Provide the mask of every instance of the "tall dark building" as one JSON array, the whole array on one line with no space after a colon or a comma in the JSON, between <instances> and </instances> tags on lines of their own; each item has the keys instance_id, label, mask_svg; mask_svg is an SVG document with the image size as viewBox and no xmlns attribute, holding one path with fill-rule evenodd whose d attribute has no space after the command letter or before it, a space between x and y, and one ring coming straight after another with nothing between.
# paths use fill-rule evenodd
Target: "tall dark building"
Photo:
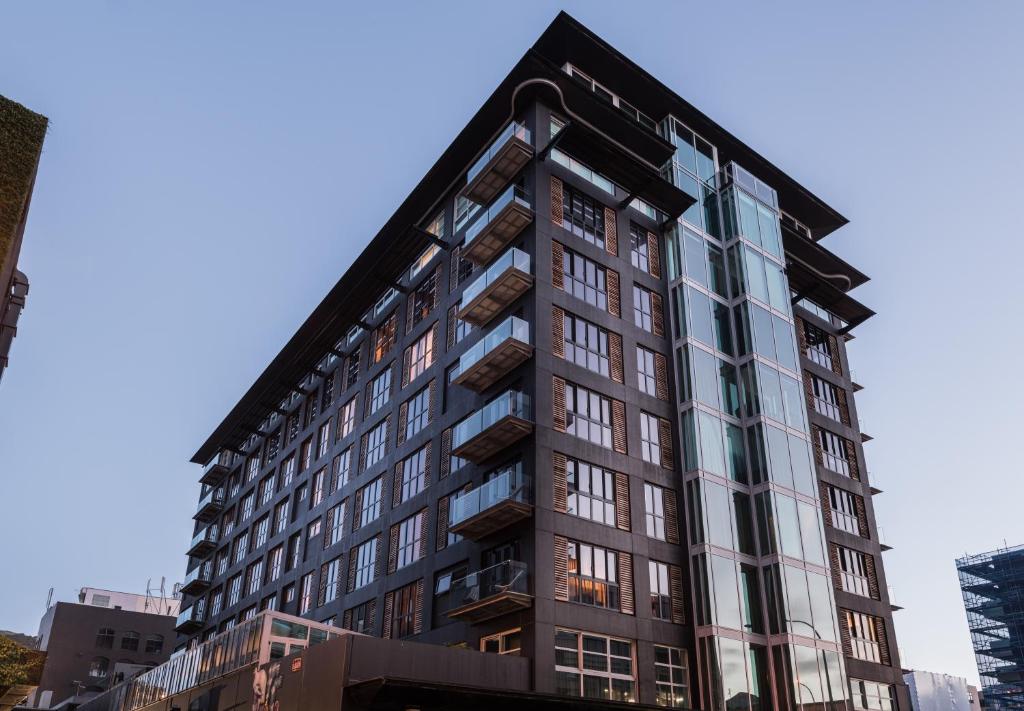
<instances>
[{"instance_id":1,"label":"tall dark building","mask_svg":"<svg viewBox=\"0 0 1024 711\"><path fill-rule=\"evenodd\" d=\"M872 312L847 294L867 278L819 243L847 219L570 17L562 13L533 45L192 459L205 467L178 628L180 646L195 645L269 608L370 634L528 657L535 691L708 709L907 709L865 459L844 341Z\"/></svg>"},{"instance_id":2,"label":"tall dark building","mask_svg":"<svg viewBox=\"0 0 1024 711\"><path fill-rule=\"evenodd\" d=\"M6 367L12 343L17 331L17 324L28 293L29 283L25 274L18 269L18 261L23 240L29 208L48 120L15 102L0 96L0 379Z\"/></svg>"},{"instance_id":3,"label":"tall dark building","mask_svg":"<svg viewBox=\"0 0 1024 711\"><path fill-rule=\"evenodd\" d=\"M1024 709L1024 545L964 557L956 561L971 636L982 687L982 708L1001 711Z\"/></svg>"}]
</instances>

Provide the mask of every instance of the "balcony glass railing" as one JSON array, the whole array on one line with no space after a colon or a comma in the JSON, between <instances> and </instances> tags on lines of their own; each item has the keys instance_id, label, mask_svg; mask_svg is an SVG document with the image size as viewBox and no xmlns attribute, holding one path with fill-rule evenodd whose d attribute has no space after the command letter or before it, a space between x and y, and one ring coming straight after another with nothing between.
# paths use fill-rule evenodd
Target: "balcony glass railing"
<instances>
[{"instance_id":1,"label":"balcony glass railing","mask_svg":"<svg viewBox=\"0 0 1024 711\"><path fill-rule=\"evenodd\" d=\"M494 141L488 149L469 170L467 174L467 183L472 182L473 180L510 139L517 138L528 144L531 144L531 135L529 129L525 126L516 122L512 122Z\"/></svg>"},{"instance_id":2,"label":"balcony glass railing","mask_svg":"<svg viewBox=\"0 0 1024 711\"><path fill-rule=\"evenodd\" d=\"M450 610L480 602L492 597L508 593L528 594L528 569L525 563L517 561L506 561L470 574L460 579L452 581L450 589Z\"/></svg>"},{"instance_id":3,"label":"balcony glass railing","mask_svg":"<svg viewBox=\"0 0 1024 711\"><path fill-rule=\"evenodd\" d=\"M197 567L187 574L182 585L183 588L197 582L202 582L209 583L212 579L213 568L212 561L207 561Z\"/></svg>"},{"instance_id":4,"label":"balcony glass railing","mask_svg":"<svg viewBox=\"0 0 1024 711\"><path fill-rule=\"evenodd\" d=\"M453 448L457 448L468 442L494 425L504 418L511 416L526 420L530 419L530 398L525 393L509 390L463 420L455 426L453 434Z\"/></svg>"},{"instance_id":5,"label":"balcony glass railing","mask_svg":"<svg viewBox=\"0 0 1024 711\"><path fill-rule=\"evenodd\" d=\"M481 212L475 222L466 230L465 244L469 245L506 206L513 202L518 203L527 208L533 209L524 188L518 185L512 185L496 198L486 210Z\"/></svg>"},{"instance_id":6,"label":"balcony glass railing","mask_svg":"<svg viewBox=\"0 0 1024 711\"><path fill-rule=\"evenodd\" d=\"M212 489L201 498L197 507L197 511L200 511L210 506L216 506L223 505L224 501L224 491L221 489Z\"/></svg>"},{"instance_id":7,"label":"balcony glass railing","mask_svg":"<svg viewBox=\"0 0 1024 711\"><path fill-rule=\"evenodd\" d=\"M530 346L529 323L515 316L511 316L488 333L485 338L475 344L460 357L459 364L459 374L464 373L498 346L510 338Z\"/></svg>"},{"instance_id":8,"label":"balcony glass railing","mask_svg":"<svg viewBox=\"0 0 1024 711\"><path fill-rule=\"evenodd\" d=\"M479 277L466 288L461 298L461 303L465 305L471 302L482 292L508 269L513 268L530 275L531 265L530 255L514 247L496 261Z\"/></svg>"},{"instance_id":9,"label":"balcony glass railing","mask_svg":"<svg viewBox=\"0 0 1024 711\"><path fill-rule=\"evenodd\" d=\"M190 550L195 548L201 544L204 543L216 544L218 540L218 525L211 525L204 528L195 535L192 540L190 546Z\"/></svg>"},{"instance_id":10,"label":"balcony glass railing","mask_svg":"<svg viewBox=\"0 0 1024 711\"><path fill-rule=\"evenodd\" d=\"M529 503L530 497L529 481L524 477L522 463L516 463L508 468L479 487L461 495L452 502L450 513L452 527L472 518L504 502L511 501Z\"/></svg>"},{"instance_id":11,"label":"balcony glass railing","mask_svg":"<svg viewBox=\"0 0 1024 711\"><path fill-rule=\"evenodd\" d=\"M191 623L202 624L205 620L205 605L202 600L195 603L181 612L176 619L176 629Z\"/></svg>"}]
</instances>

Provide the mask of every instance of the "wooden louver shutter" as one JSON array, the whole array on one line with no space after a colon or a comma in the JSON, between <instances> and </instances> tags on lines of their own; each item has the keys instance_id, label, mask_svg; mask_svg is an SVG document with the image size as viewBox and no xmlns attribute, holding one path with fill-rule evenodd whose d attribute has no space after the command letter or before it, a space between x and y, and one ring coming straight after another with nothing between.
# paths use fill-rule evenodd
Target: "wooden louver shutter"
<instances>
[{"instance_id":1,"label":"wooden louver shutter","mask_svg":"<svg viewBox=\"0 0 1024 711\"><path fill-rule=\"evenodd\" d=\"M408 401L401 404L399 410L398 421L397 444L400 445L405 441L405 437L408 419Z\"/></svg>"},{"instance_id":2,"label":"wooden louver shutter","mask_svg":"<svg viewBox=\"0 0 1024 711\"><path fill-rule=\"evenodd\" d=\"M360 442L360 449L359 470L360 472L365 470L368 444L368 434L364 433L361 437Z\"/></svg>"},{"instance_id":3,"label":"wooden louver shutter","mask_svg":"<svg viewBox=\"0 0 1024 711\"><path fill-rule=\"evenodd\" d=\"M459 272L461 245L452 248L450 261L449 284L449 292L453 292L458 287L459 281Z\"/></svg>"},{"instance_id":4,"label":"wooden louver shutter","mask_svg":"<svg viewBox=\"0 0 1024 711\"><path fill-rule=\"evenodd\" d=\"M389 539L388 565L387 570L389 574L394 572L397 568L397 562L399 542L399 538L400 524L395 524L390 527Z\"/></svg>"},{"instance_id":5,"label":"wooden louver shutter","mask_svg":"<svg viewBox=\"0 0 1024 711\"><path fill-rule=\"evenodd\" d=\"M556 600L568 601L568 540L564 537L556 535L554 538L554 594Z\"/></svg>"},{"instance_id":6,"label":"wooden louver shutter","mask_svg":"<svg viewBox=\"0 0 1024 711\"><path fill-rule=\"evenodd\" d=\"M843 373L837 339L831 335L827 335L827 342L832 364L832 371L841 376Z\"/></svg>"},{"instance_id":7,"label":"wooden louver shutter","mask_svg":"<svg viewBox=\"0 0 1024 711\"><path fill-rule=\"evenodd\" d=\"M871 617L871 620L874 625L876 636L879 646L880 662L885 665L891 665L891 659L884 618L879 617Z\"/></svg>"},{"instance_id":8,"label":"wooden louver shutter","mask_svg":"<svg viewBox=\"0 0 1024 711\"><path fill-rule=\"evenodd\" d=\"M446 349L449 350L455 345L456 327L456 314L460 304L455 304L448 309L447 316L447 338Z\"/></svg>"},{"instance_id":9,"label":"wooden louver shutter","mask_svg":"<svg viewBox=\"0 0 1024 711\"><path fill-rule=\"evenodd\" d=\"M827 526L832 526L831 506L831 502L829 494L829 487L826 483L819 481L819 486L820 502L823 520Z\"/></svg>"},{"instance_id":10,"label":"wooden louver shutter","mask_svg":"<svg viewBox=\"0 0 1024 711\"><path fill-rule=\"evenodd\" d=\"M331 535L330 533L334 528L336 513L335 507L331 507L327 512L325 519L324 533L323 538L323 549L329 548Z\"/></svg>"},{"instance_id":11,"label":"wooden louver shutter","mask_svg":"<svg viewBox=\"0 0 1024 711\"><path fill-rule=\"evenodd\" d=\"M680 540L679 535L679 527L676 494L674 490L670 489L663 489L663 504L665 520L666 541L673 544L678 544Z\"/></svg>"},{"instance_id":12,"label":"wooden louver shutter","mask_svg":"<svg viewBox=\"0 0 1024 711\"><path fill-rule=\"evenodd\" d=\"M413 326L413 322L415 307L415 291L411 289L407 296L407 302L405 332L407 334L411 332Z\"/></svg>"},{"instance_id":13,"label":"wooden louver shutter","mask_svg":"<svg viewBox=\"0 0 1024 711\"><path fill-rule=\"evenodd\" d=\"M389 448L389 445L392 440L392 434L393 416L389 413L385 419L385 430L384 451L386 455Z\"/></svg>"},{"instance_id":14,"label":"wooden louver shutter","mask_svg":"<svg viewBox=\"0 0 1024 711\"><path fill-rule=\"evenodd\" d=\"M553 287L565 291L564 278L564 247L558 242L552 240L552 283Z\"/></svg>"},{"instance_id":15,"label":"wooden louver shutter","mask_svg":"<svg viewBox=\"0 0 1024 711\"><path fill-rule=\"evenodd\" d=\"M391 639L392 635L394 608L394 591L385 593L384 605L382 636L385 639Z\"/></svg>"},{"instance_id":16,"label":"wooden louver shutter","mask_svg":"<svg viewBox=\"0 0 1024 711\"><path fill-rule=\"evenodd\" d=\"M553 428L558 431L565 432L567 427L566 398L566 383L563 379L553 375Z\"/></svg>"},{"instance_id":17,"label":"wooden louver shutter","mask_svg":"<svg viewBox=\"0 0 1024 711\"><path fill-rule=\"evenodd\" d=\"M880 600L880 590L874 556L865 553L865 563L868 582L869 593L872 599Z\"/></svg>"},{"instance_id":18,"label":"wooden louver shutter","mask_svg":"<svg viewBox=\"0 0 1024 711\"><path fill-rule=\"evenodd\" d=\"M606 273L607 305L608 314L618 317L621 315L620 292L620 287L619 272L607 268Z\"/></svg>"},{"instance_id":19,"label":"wooden louver shutter","mask_svg":"<svg viewBox=\"0 0 1024 711\"><path fill-rule=\"evenodd\" d=\"M626 418L625 415L625 407L623 402L618 400L611 399L612 437L613 450L623 454L627 454Z\"/></svg>"},{"instance_id":20,"label":"wooden louver shutter","mask_svg":"<svg viewBox=\"0 0 1024 711\"><path fill-rule=\"evenodd\" d=\"M403 369L401 383L401 387L404 388L409 384L412 360L412 347L410 346L405 349L403 353Z\"/></svg>"},{"instance_id":21,"label":"wooden louver shutter","mask_svg":"<svg viewBox=\"0 0 1024 711\"><path fill-rule=\"evenodd\" d=\"M617 333L608 331L608 341L610 368L610 376L613 381L620 383L624 383L624 372L622 336Z\"/></svg>"},{"instance_id":22,"label":"wooden louver shutter","mask_svg":"<svg viewBox=\"0 0 1024 711\"><path fill-rule=\"evenodd\" d=\"M672 434L670 421L658 417L659 438L661 461L661 466L666 469L673 470L674 456Z\"/></svg>"},{"instance_id":23,"label":"wooden louver shutter","mask_svg":"<svg viewBox=\"0 0 1024 711\"><path fill-rule=\"evenodd\" d=\"M343 612L343 618L342 625L343 629L352 630L352 610L350 609Z\"/></svg>"},{"instance_id":24,"label":"wooden louver shutter","mask_svg":"<svg viewBox=\"0 0 1024 711\"><path fill-rule=\"evenodd\" d=\"M848 440L844 440L846 445L847 458L850 476L853 480L860 481L860 475L856 447L852 441Z\"/></svg>"},{"instance_id":25,"label":"wooden louver shutter","mask_svg":"<svg viewBox=\"0 0 1024 711\"><path fill-rule=\"evenodd\" d=\"M560 178L552 176L550 180L550 215L553 225L562 226L563 222L563 184Z\"/></svg>"},{"instance_id":26,"label":"wooden louver shutter","mask_svg":"<svg viewBox=\"0 0 1024 711\"><path fill-rule=\"evenodd\" d=\"M448 496L439 497L438 504L436 550L441 551L447 547L450 497Z\"/></svg>"},{"instance_id":27,"label":"wooden louver shutter","mask_svg":"<svg viewBox=\"0 0 1024 711\"><path fill-rule=\"evenodd\" d=\"M839 609L840 623L840 634L843 651L846 656L852 656L851 632L850 627L852 623L851 615L849 611L844 609Z\"/></svg>"},{"instance_id":28,"label":"wooden louver shutter","mask_svg":"<svg viewBox=\"0 0 1024 711\"><path fill-rule=\"evenodd\" d=\"M669 401L669 393L667 369L667 359L661 352L654 355L655 380L656 390L656 397L664 401Z\"/></svg>"},{"instance_id":29,"label":"wooden louver shutter","mask_svg":"<svg viewBox=\"0 0 1024 711\"><path fill-rule=\"evenodd\" d=\"M413 633L418 634L422 632L423 611L424 589L424 579L419 579L416 584L414 599Z\"/></svg>"},{"instance_id":30,"label":"wooden louver shutter","mask_svg":"<svg viewBox=\"0 0 1024 711\"><path fill-rule=\"evenodd\" d=\"M866 538L870 537L866 511L866 505L863 497L855 495L854 500L859 533L861 537Z\"/></svg>"},{"instance_id":31,"label":"wooden louver shutter","mask_svg":"<svg viewBox=\"0 0 1024 711\"><path fill-rule=\"evenodd\" d=\"M649 230L647 234L648 250L648 270L650 274L656 278L661 278L661 264L659 242L657 235Z\"/></svg>"},{"instance_id":32,"label":"wooden louver shutter","mask_svg":"<svg viewBox=\"0 0 1024 711\"><path fill-rule=\"evenodd\" d=\"M685 619L683 592L683 584L682 571L679 565L669 565L670 590L671 604L671 612L672 622L678 624L685 624Z\"/></svg>"},{"instance_id":33,"label":"wooden louver shutter","mask_svg":"<svg viewBox=\"0 0 1024 711\"><path fill-rule=\"evenodd\" d=\"M393 487L392 504L392 508L397 508L400 504L402 499L403 469L404 465L402 461L395 465Z\"/></svg>"},{"instance_id":34,"label":"wooden louver shutter","mask_svg":"<svg viewBox=\"0 0 1024 711\"><path fill-rule=\"evenodd\" d=\"M432 464L432 441L428 441L425 446L424 465L424 487L428 486L431 482Z\"/></svg>"},{"instance_id":35,"label":"wooden louver shutter","mask_svg":"<svg viewBox=\"0 0 1024 711\"><path fill-rule=\"evenodd\" d=\"M451 458L452 428L447 428L442 432L441 443L441 458L439 470L439 480L445 478L450 474Z\"/></svg>"},{"instance_id":36,"label":"wooden louver shutter","mask_svg":"<svg viewBox=\"0 0 1024 711\"><path fill-rule=\"evenodd\" d=\"M842 575L840 553L838 545L834 543L829 543L829 559L831 571L830 570L834 589L838 590L842 590Z\"/></svg>"},{"instance_id":37,"label":"wooden louver shutter","mask_svg":"<svg viewBox=\"0 0 1024 711\"><path fill-rule=\"evenodd\" d=\"M347 592L353 592L355 585L355 581L357 561L357 547L353 547L350 552L348 572Z\"/></svg>"},{"instance_id":38,"label":"wooden louver shutter","mask_svg":"<svg viewBox=\"0 0 1024 711\"><path fill-rule=\"evenodd\" d=\"M374 578L377 579L382 575L384 563L383 556L383 538L382 534L378 534L375 538L375 574Z\"/></svg>"},{"instance_id":39,"label":"wooden louver shutter","mask_svg":"<svg viewBox=\"0 0 1024 711\"><path fill-rule=\"evenodd\" d=\"M629 478L627 474L620 472L614 472L616 527L622 530L627 531L631 530L631 514L629 490Z\"/></svg>"},{"instance_id":40,"label":"wooden louver shutter","mask_svg":"<svg viewBox=\"0 0 1024 711\"><path fill-rule=\"evenodd\" d=\"M432 292L431 293L431 308L432 310L437 307L440 301L440 287L442 278L443 270L442 264L440 262L435 268L434 272Z\"/></svg>"},{"instance_id":41,"label":"wooden louver shutter","mask_svg":"<svg viewBox=\"0 0 1024 711\"><path fill-rule=\"evenodd\" d=\"M632 554L624 552L617 553L618 563L618 574L620 589L620 612L627 614L635 614L635 591L633 573Z\"/></svg>"},{"instance_id":42,"label":"wooden louver shutter","mask_svg":"<svg viewBox=\"0 0 1024 711\"><path fill-rule=\"evenodd\" d=\"M607 253L612 256L618 256L618 240L617 235L616 212L610 208L604 207L604 213L605 235L605 248Z\"/></svg>"},{"instance_id":43,"label":"wooden louver shutter","mask_svg":"<svg viewBox=\"0 0 1024 711\"><path fill-rule=\"evenodd\" d=\"M850 426L851 422L850 417L847 391L844 387L838 386L837 389L837 397L838 407L840 414L840 419L843 424Z\"/></svg>"},{"instance_id":44,"label":"wooden louver shutter","mask_svg":"<svg viewBox=\"0 0 1024 711\"><path fill-rule=\"evenodd\" d=\"M436 415L436 409L438 401L436 394L436 378L431 380L428 386L429 390L428 400L429 398L428 409L428 422L434 422Z\"/></svg>"},{"instance_id":45,"label":"wooden louver shutter","mask_svg":"<svg viewBox=\"0 0 1024 711\"><path fill-rule=\"evenodd\" d=\"M665 335L664 323L663 300L661 294L651 292L652 315L653 331L654 335L661 337Z\"/></svg>"},{"instance_id":46,"label":"wooden louver shutter","mask_svg":"<svg viewBox=\"0 0 1024 711\"><path fill-rule=\"evenodd\" d=\"M564 328L565 312L560 308L556 306L552 308L552 342L551 346L552 354L556 357L561 358L565 358Z\"/></svg>"},{"instance_id":47,"label":"wooden louver shutter","mask_svg":"<svg viewBox=\"0 0 1024 711\"><path fill-rule=\"evenodd\" d=\"M427 551L427 534L429 522L428 509L424 508L417 514L420 519L420 538L418 546L418 559L422 559L425 558Z\"/></svg>"},{"instance_id":48,"label":"wooden louver shutter","mask_svg":"<svg viewBox=\"0 0 1024 711\"><path fill-rule=\"evenodd\" d=\"M326 601L327 576L329 564L322 564L320 570L320 574L318 591L317 604L318 607L324 605Z\"/></svg>"},{"instance_id":49,"label":"wooden louver shutter","mask_svg":"<svg viewBox=\"0 0 1024 711\"><path fill-rule=\"evenodd\" d=\"M567 513L567 459L565 454L554 452L552 456L553 480L553 504L555 511L562 513Z\"/></svg>"}]
</instances>

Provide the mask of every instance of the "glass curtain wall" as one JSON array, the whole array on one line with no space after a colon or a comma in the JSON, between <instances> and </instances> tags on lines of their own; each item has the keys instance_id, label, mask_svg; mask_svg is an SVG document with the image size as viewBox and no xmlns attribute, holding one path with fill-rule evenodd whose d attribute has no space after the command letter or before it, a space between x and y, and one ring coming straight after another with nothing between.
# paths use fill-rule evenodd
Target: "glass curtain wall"
<instances>
[{"instance_id":1,"label":"glass curtain wall","mask_svg":"<svg viewBox=\"0 0 1024 711\"><path fill-rule=\"evenodd\" d=\"M696 200L666 237L675 372L679 386L679 416L686 512L703 708L713 711L785 709L846 709L847 694L790 303L775 191L735 164L719 168L716 148L671 116L660 128L677 149L664 174Z\"/></svg>"}]
</instances>

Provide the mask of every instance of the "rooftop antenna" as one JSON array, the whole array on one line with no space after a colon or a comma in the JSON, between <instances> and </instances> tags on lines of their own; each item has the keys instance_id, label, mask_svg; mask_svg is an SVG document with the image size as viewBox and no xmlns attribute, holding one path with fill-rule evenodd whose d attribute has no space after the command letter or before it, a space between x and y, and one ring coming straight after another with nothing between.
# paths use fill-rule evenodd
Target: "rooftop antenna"
<instances>
[{"instance_id":1,"label":"rooftop antenna","mask_svg":"<svg viewBox=\"0 0 1024 711\"><path fill-rule=\"evenodd\" d=\"M51 606L54 591L54 587L50 587L48 593L46 605L46 610L48 610Z\"/></svg>"}]
</instances>

